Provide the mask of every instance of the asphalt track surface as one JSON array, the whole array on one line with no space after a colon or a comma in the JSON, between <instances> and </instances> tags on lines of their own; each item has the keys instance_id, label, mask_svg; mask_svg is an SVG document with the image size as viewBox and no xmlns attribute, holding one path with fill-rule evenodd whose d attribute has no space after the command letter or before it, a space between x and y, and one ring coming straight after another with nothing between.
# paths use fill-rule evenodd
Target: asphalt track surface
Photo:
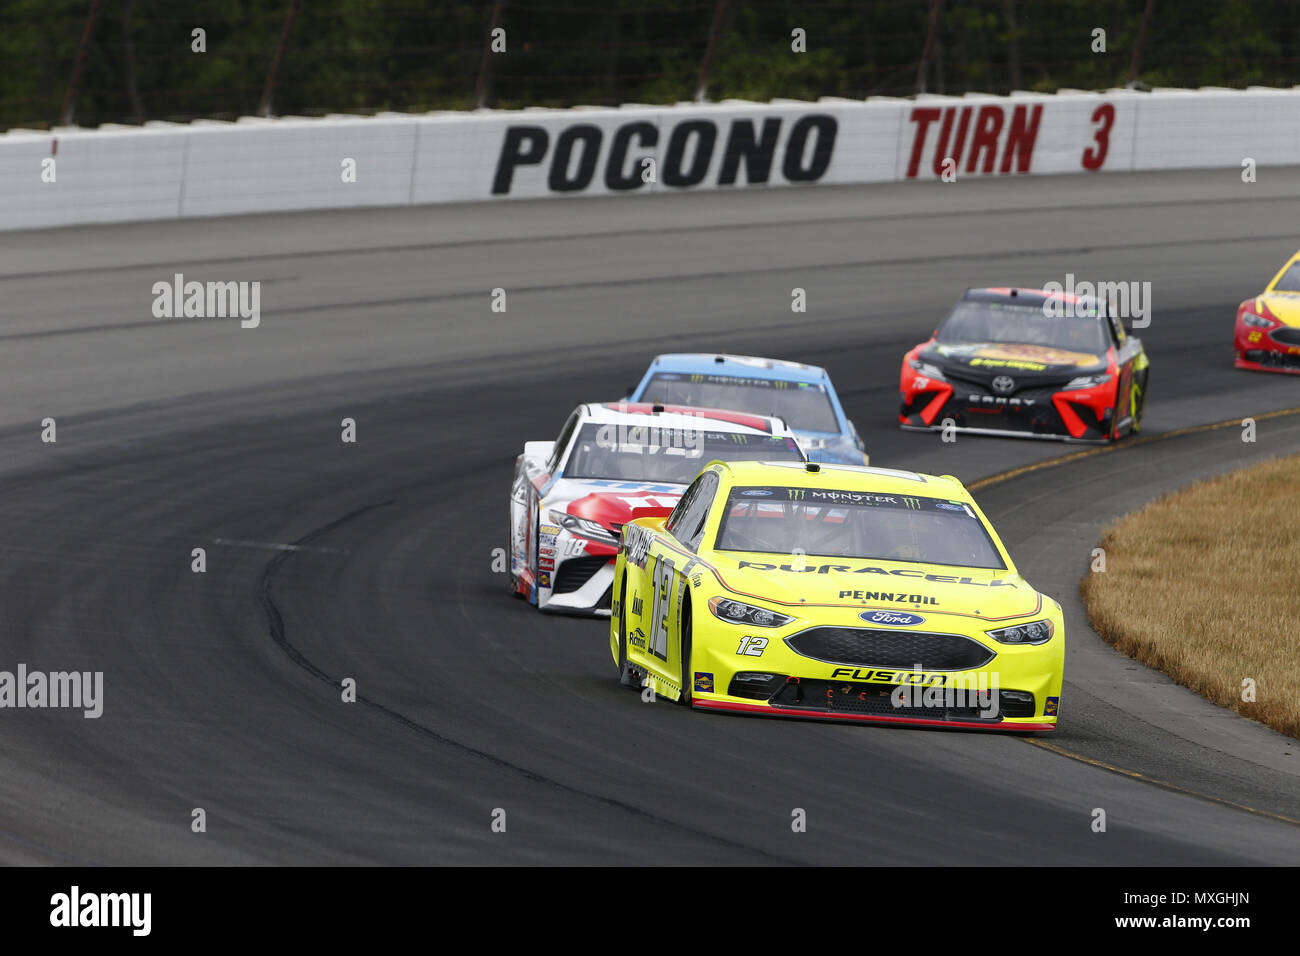
<instances>
[{"instance_id":1,"label":"asphalt track surface","mask_svg":"<svg viewBox=\"0 0 1300 956\"><path fill-rule=\"evenodd\" d=\"M0 668L103 670L104 716L46 710L0 711L0 862L102 864L389 863L1290 864L1300 849L1300 744L1215 707L1108 648L1088 628L1076 595L1101 527L1113 517L1198 477L1300 449L1300 415L1259 419L1257 443L1243 443L1239 426L1180 433L1180 429L1300 406L1300 379L1231 369L1232 310L1294 252L1300 172L1269 169L1251 186L1230 171L1013 180L320 213L71 229L0 235ZM1027 578L1065 603L1069 651L1060 731L1045 738L739 718L644 702L618 685L604 622L542 615L508 596L491 551L504 545L511 462L526 439L551 438L575 403L620 396L658 350L730 350L826 365L878 464L955 474L970 483L1080 450L1055 443L902 433L895 426L897 364L967 285L1060 281L1076 278L1152 281L1155 312L1143 336L1153 363L1144 441L979 485L976 491ZM151 285L178 272L193 280L262 280L262 321L153 319ZM790 313L791 288L807 289L808 313ZM508 312L490 312L489 289L507 289ZM43 417L57 419L57 444L38 440ZM341 418L357 420L358 443L340 442ZM207 573L189 570L194 547L207 549ZM341 701L342 678L356 679L359 701ZM206 810L207 833L191 833L191 811ZM793 809L806 810L807 833L791 832ZM1092 831L1094 808L1106 810L1107 832ZM491 829L494 808L506 810L506 833Z\"/></svg>"}]
</instances>

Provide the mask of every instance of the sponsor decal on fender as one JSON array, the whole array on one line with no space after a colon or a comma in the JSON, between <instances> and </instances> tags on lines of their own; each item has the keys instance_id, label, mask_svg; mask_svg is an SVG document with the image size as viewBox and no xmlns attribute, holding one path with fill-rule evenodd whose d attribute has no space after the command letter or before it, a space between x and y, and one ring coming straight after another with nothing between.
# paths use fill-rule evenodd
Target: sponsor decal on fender
<instances>
[{"instance_id":1,"label":"sponsor decal on fender","mask_svg":"<svg viewBox=\"0 0 1300 956\"><path fill-rule=\"evenodd\" d=\"M626 552L628 562L644 570L652 541L651 532L641 526L633 524L623 525L623 546Z\"/></svg>"}]
</instances>

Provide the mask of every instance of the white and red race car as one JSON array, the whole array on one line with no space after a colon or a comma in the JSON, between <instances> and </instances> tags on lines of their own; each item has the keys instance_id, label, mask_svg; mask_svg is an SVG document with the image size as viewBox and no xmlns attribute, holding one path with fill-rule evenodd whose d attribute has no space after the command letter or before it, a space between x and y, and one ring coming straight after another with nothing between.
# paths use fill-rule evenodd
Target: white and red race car
<instances>
[{"instance_id":1,"label":"white and red race car","mask_svg":"<svg viewBox=\"0 0 1300 956\"><path fill-rule=\"evenodd\" d=\"M622 525L636 517L668 516L687 486L707 463L716 460L805 461L793 433L780 419L734 411L641 403L580 404L569 416L555 441L529 441L517 459L510 499L510 591L544 610L607 616Z\"/></svg>"}]
</instances>

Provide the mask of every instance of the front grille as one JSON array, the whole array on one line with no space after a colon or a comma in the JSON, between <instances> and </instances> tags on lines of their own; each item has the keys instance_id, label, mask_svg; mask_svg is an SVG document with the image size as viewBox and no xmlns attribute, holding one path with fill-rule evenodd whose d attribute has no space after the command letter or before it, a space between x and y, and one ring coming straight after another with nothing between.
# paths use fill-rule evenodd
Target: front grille
<instances>
[{"instance_id":1,"label":"front grille","mask_svg":"<svg viewBox=\"0 0 1300 956\"><path fill-rule=\"evenodd\" d=\"M1017 394L1022 404L983 404L971 398L969 392L958 395L943 412L952 416L959 427L982 428L1011 431L1039 435L1070 435L1069 430L1052 399L1055 390L1024 390ZM1086 427L1080 439L1103 437L1110 428L1109 417L1099 413L1088 405L1070 401L1070 408ZM1034 405L1023 404L1027 399L1033 399Z\"/></svg>"},{"instance_id":2,"label":"front grille","mask_svg":"<svg viewBox=\"0 0 1300 956\"><path fill-rule=\"evenodd\" d=\"M555 575L553 589L556 594L572 593L582 587L606 564L612 560L606 556L584 556L573 558L561 564Z\"/></svg>"},{"instance_id":3,"label":"front grille","mask_svg":"<svg viewBox=\"0 0 1300 956\"><path fill-rule=\"evenodd\" d=\"M1270 367L1289 369L1300 369L1300 355L1292 355L1278 351L1258 350L1249 350L1244 353L1246 360Z\"/></svg>"},{"instance_id":4,"label":"front grille","mask_svg":"<svg viewBox=\"0 0 1300 956\"><path fill-rule=\"evenodd\" d=\"M1073 376L1069 374L1044 374L1015 369L980 369L958 368L944 368L945 377L961 385L958 391L975 386L976 390L989 395L1016 395L1040 391L1049 395L1069 382ZM1010 393L997 392L992 387L992 381L1003 375L1007 375L1013 379L1015 386Z\"/></svg>"},{"instance_id":5,"label":"front grille","mask_svg":"<svg viewBox=\"0 0 1300 956\"><path fill-rule=\"evenodd\" d=\"M945 671L975 668L985 665L996 656L994 651L974 640L957 635L891 630L837 627L816 627L786 638L786 643L799 655L830 663L899 668L918 668L929 671Z\"/></svg>"},{"instance_id":6,"label":"front grille","mask_svg":"<svg viewBox=\"0 0 1300 956\"><path fill-rule=\"evenodd\" d=\"M1284 327L1271 330L1270 337L1272 340L1281 344L1290 345L1300 345L1300 327Z\"/></svg>"}]
</instances>

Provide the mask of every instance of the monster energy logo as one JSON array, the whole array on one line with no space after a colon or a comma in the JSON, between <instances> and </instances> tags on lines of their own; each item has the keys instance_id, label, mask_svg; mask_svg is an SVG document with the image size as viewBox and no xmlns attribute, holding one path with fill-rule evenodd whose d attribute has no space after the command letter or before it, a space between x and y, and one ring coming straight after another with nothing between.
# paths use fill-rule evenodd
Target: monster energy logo
<instances>
[{"instance_id":1,"label":"monster energy logo","mask_svg":"<svg viewBox=\"0 0 1300 956\"><path fill-rule=\"evenodd\" d=\"M903 496L901 499L909 510L921 510L921 503L920 498Z\"/></svg>"},{"instance_id":2,"label":"monster energy logo","mask_svg":"<svg viewBox=\"0 0 1300 956\"><path fill-rule=\"evenodd\" d=\"M694 383L703 382L705 377L703 374L691 374L691 381Z\"/></svg>"},{"instance_id":3,"label":"monster energy logo","mask_svg":"<svg viewBox=\"0 0 1300 956\"><path fill-rule=\"evenodd\" d=\"M802 500L805 498L806 490L804 489L786 489L790 500Z\"/></svg>"}]
</instances>

